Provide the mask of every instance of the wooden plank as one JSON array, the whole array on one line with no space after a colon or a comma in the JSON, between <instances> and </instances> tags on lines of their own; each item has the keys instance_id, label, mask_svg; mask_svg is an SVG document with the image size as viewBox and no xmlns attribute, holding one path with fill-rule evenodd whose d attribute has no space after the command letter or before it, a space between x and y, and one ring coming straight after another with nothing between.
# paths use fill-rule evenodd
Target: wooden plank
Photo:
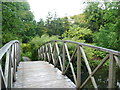
<instances>
[{"instance_id":1,"label":"wooden plank","mask_svg":"<svg viewBox=\"0 0 120 90\"><path fill-rule=\"evenodd\" d=\"M80 47L81 52L85 62L86 66L88 70L89 75L91 75L92 72L90 67L86 56L84 51L82 47ZM93 76L91 78L92 83L95 89L96 87L97 89L97 85L95 80Z\"/></svg>"},{"instance_id":2,"label":"wooden plank","mask_svg":"<svg viewBox=\"0 0 120 90\"><path fill-rule=\"evenodd\" d=\"M81 54L80 47L81 46L77 45L77 83L76 88L79 88L81 84Z\"/></svg>"},{"instance_id":3,"label":"wooden plank","mask_svg":"<svg viewBox=\"0 0 120 90\"><path fill-rule=\"evenodd\" d=\"M114 57L112 53L110 53L110 57L109 68L109 75L108 88L115 88L116 80L116 62L114 58L112 57Z\"/></svg>"},{"instance_id":4,"label":"wooden plank","mask_svg":"<svg viewBox=\"0 0 120 90\"><path fill-rule=\"evenodd\" d=\"M30 61L26 62L20 62L20 64L18 68L17 76L17 80L14 84L14 85L13 89L18 88L43 88L47 89L46 88L50 89L48 88L53 89L51 88L55 89L53 88L57 89L56 88L60 89L67 88L69 89L76 90L75 85L67 76L60 74L62 73L59 69L55 68L54 67L53 65L48 63L49 62L41 61Z\"/></svg>"}]
</instances>

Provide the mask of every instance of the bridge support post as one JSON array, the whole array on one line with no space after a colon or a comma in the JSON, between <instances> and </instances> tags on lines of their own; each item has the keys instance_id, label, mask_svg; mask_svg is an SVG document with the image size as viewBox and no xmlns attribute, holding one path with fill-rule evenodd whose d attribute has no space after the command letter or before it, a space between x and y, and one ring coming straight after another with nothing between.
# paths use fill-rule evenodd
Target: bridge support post
<instances>
[{"instance_id":1,"label":"bridge support post","mask_svg":"<svg viewBox=\"0 0 120 90\"><path fill-rule=\"evenodd\" d=\"M110 57L109 55L110 59L109 66L109 77L108 88L115 88L116 78L116 62L114 58L113 54L110 53Z\"/></svg>"},{"instance_id":2,"label":"bridge support post","mask_svg":"<svg viewBox=\"0 0 120 90\"><path fill-rule=\"evenodd\" d=\"M80 47L81 46L77 45L77 83L76 88L79 90L79 89L81 82L81 54Z\"/></svg>"},{"instance_id":3,"label":"bridge support post","mask_svg":"<svg viewBox=\"0 0 120 90\"><path fill-rule=\"evenodd\" d=\"M63 41L63 46L62 50L63 56L62 54L63 60L63 69L62 74L64 74L65 68L65 46Z\"/></svg>"},{"instance_id":4,"label":"bridge support post","mask_svg":"<svg viewBox=\"0 0 120 90\"><path fill-rule=\"evenodd\" d=\"M56 67L56 52L55 43L54 41L53 49L53 53L54 63L54 67Z\"/></svg>"},{"instance_id":5,"label":"bridge support post","mask_svg":"<svg viewBox=\"0 0 120 90\"><path fill-rule=\"evenodd\" d=\"M8 73L9 71L8 80L8 84L7 88L11 88L12 86L12 79L11 66L11 60L9 63L9 68L7 69L9 69Z\"/></svg>"},{"instance_id":6,"label":"bridge support post","mask_svg":"<svg viewBox=\"0 0 120 90\"><path fill-rule=\"evenodd\" d=\"M57 67L58 60L57 57L56 47L56 43L55 41L54 48L54 60L55 62L54 67Z\"/></svg>"},{"instance_id":7,"label":"bridge support post","mask_svg":"<svg viewBox=\"0 0 120 90\"><path fill-rule=\"evenodd\" d=\"M17 57L16 52L17 52L16 49L16 45L14 43L13 48L13 52L14 52L13 56L14 54L13 65L13 82L17 81L16 80L16 69L17 71L16 60Z\"/></svg>"}]
</instances>

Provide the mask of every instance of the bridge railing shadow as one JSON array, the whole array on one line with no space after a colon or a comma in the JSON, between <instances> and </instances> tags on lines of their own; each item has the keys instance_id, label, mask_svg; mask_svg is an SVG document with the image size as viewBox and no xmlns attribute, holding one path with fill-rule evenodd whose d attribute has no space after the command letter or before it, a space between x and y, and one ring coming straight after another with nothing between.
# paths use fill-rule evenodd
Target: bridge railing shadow
<instances>
[{"instance_id":1,"label":"bridge railing shadow","mask_svg":"<svg viewBox=\"0 0 120 90\"><path fill-rule=\"evenodd\" d=\"M49 61L48 62L53 64L54 66L59 68L62 72L63 75L66 75L66 71L67 73L70 69L71 71L72 77L74 82L76 86L76 88L83 88L91 79L92 84L94 88L98 88L98 86L96 82L96 80L94 76L96 72L98 72L105 63L105 62L109 61L108 84L109 85L105 88L115 88L116 80L116 67L117 65L120 69L120 52L109 49L104 48L95 46L82 43L72 41L64 40L55 40L47 42L40 46L39 50L38 48L38 52L39 60ZM106 54L100 62L93 70L91 69L87 55L87 52L85 52L84 47L86 47L101 51L105 52ZM83 60L87 69L88 75L84 81L82 81L83 76L82 75L82 62ZM72 44L74 48L74 49L71 53L69 48L71 45L69 44ZM74 68L76 65L76 69Z\"/></svg>"},{"instance_id":2,"label":"bridge railing shadow","mask_svg":"<svg viewBox=\"0 0 120 90\"><path fill-rule=\"evenodd\" d=\"M7 88L12 88L13 84L13 83L16 79L16 76L17 66L20 60L20 49L19 42L20 41L15 40L11 41L3 46L4 47L0 48L0 90L3 89L7 90L5 89Z\"/></svg>"}]
</instances>

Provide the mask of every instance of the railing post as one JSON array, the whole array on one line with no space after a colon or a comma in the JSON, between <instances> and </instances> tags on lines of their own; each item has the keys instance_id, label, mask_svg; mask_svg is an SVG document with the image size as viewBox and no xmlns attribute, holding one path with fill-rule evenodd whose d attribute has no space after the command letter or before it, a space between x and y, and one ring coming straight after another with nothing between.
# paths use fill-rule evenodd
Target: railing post
<instances>
[{"instance_id":1,"label":"railing post","mask_svg":"<svg viewBox=\"0 0 120 90\"><path fill-rule=\"evenodd\" d=\"M0 90L2 90L2 75L0 70Z\"/></svg>"},{"instance_id":2,"label":"railing post","mask_svg":"<svg viewBox=\"0 0 120 90\"><path fill-rule=\"evenodd\" d=\"M38 51L38 62L40 59L40 49L36 50Z\"/></svg>"},{"instance_id":3,"label":"railing post","mask_svg":"<svg viewBox=\"0 0 120 90\"><path fill-rule=\"evenodd\" d=\"M19 61L17 65L19 65L21 58L20 47L20 43L18 43L18 57Z\"/></svg>"},{"instance_id":4,"label":"railing post","mask_svg":"<svg viewBox=\"0 0 120 90\"><path fill-rule=\"evenodd\" d=\"M77 83L76 88L79 89L81 82L81 54L80 47L81 46L77 45Z\"/></svg>"},{"instance_id":5,"label":"railing post","mask_svg":"<svg viewBox=\"0 0 120 90\"><path fill-rule=\"evenodd\" d=\"M12 75L11 70L11 64L10 55L9 58L9 65L8 72L9 70L8 75L8 88L12 88L12 77L11 73Z\"/></svg>"},{"instance_id":6,"label":"railing post","mask_svg":"<svg viewBox=\"0 0 120 90\"><path fill-rule=\"evenodd\" d=\"M43 47L43 55L44 61L46 61L45 50L44 45Z\"/></svg>"},{"instance_id":7,"label":"railing post","mask_svg":"<svg viewBox=\"0 0 120 90\"><path fill-rule=\"evenodd\" d=\"M43 47L41 47L41 51L42 61L44 59L43 54Z\"/></svg>"},{"instance_id":8,"label":"railing post","mask_svg":"<svg viewBox=\"0 0 120 90\"><path fill-rule=\"evenodd\" d=\"M48 43L48 51L47 55L48 53L49 62L50 64L51 59L50 48Z\"/></svg>"},{"instance_id":9,"label":"railing post","mask_svg":"<svg viewBox=\"0 0 120 90\"><path fill-rule=\"evenodd\" d=\"M49 61L48 50L47 44L45 45L46 53L45 51L46 55L46 61L50 62Z\"/></svg>"},{"instance_id":10,"label":"railing post","mask_svg":"<svg viewBox=\"0 0 120 90\"><path fill-rule=\"evenodd\" d=\"M111 52L109 58L110 56L109 68L109 77L108 88L115 88L116 78L116 62L112 53Z\"/></svg>"},{"instance_id":11,"label":"railing post","mask_svg":"<svg viewBox=\"0 0 120 90\"><path fill-rule=\"evenodd\" d=\"M63 52L62 58L63 56L63 69L62 74L64 74L65 66L65 46L63 41L62 54Z\"/></svg>"},{"instance_id":12,"label":"railing post","mask_svg":"<svg viewBox=\"0 0 120 90\"><path fill-rule=\"evenodd\" d=\"M58 66L57 65L57 58L56 54L57 56L56 47L56 42L54 42L54 58L55 62L54 67Z\"/></svg>"},{"instance_id":13,"label":"railing post","mask_svg":"<svg viewBox=\"0 0 120 90\"><path fill-rule=\"evenodd\" d=\"M49 44L50 48L50 60L51 62L52 60L54 65L53 55L53 50L52 43Z\"/></svg>"},{"instance_id":14,"label":"railing post","mask_svg":"<svg viewBox=\"0 0 120 90\"><path fill-rule=\"evenodd\" d=\"M6 87L5 78L3 81L4 76L2 70L2 66L0 64L0 90L4 89L2 90L6 89Z\"/></svg>"},{"instance_id":15,"label":"railing post","mask_svg":"<svg viewBox=\"0 0 120 90\"><path fill-rule=\"evenodd\" d=\"M13 80L15 83L16 79L16 71L17 67L16 62L16 43L12 44L14 45L14 54L13 58L14 56L13 63Z\"/></svg>"}]
</instances>

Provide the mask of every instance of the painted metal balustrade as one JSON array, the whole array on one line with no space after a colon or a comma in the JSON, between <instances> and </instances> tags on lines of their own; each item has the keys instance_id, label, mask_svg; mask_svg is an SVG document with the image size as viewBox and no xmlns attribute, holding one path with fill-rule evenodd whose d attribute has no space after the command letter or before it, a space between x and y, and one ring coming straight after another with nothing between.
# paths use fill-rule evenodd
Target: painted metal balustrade
<instances>
[{"instance_id":1,"label":"painted metal balustrade","mask_svg":"<svg viewBox=\"0 0 120 90\"><path fill-rule=\"evenodd\" d=\"M59 65L63 75L65 75L68 70L69 66L71 69L72 75L77 89L78 88L82 88L86 85L89 80L91 80L92 84L93 84L94 88L98 88L96 81L94 77L95 74L108 59L109 61L109 71L108 80L108 84L107 88L115 88L116 78L116 65L118 65L120 69L120 52L109 49L104 48L95 46L82 43L72 41L64 40L54 40L52 41L46 42L45 44L41 45L39 49L38 50L38 55L40 60L44 60L54 64L55 68L56 67L58 63ZM93 48L93 49L102 51L107 53L107 55L103 58L98 66L93 70L91 68L89 64L87 56L83 48L84 46L89 48ZM81 71L81 60L83 59L87 68L89 75L82 83L81 79L82 78ZM69 44L71 44L75 45L75 49L73 53L72 51L72 56L69 52ZM75 73L75 71L73 65L76 61L77 63L77 69ZM73 62L74 58L75 54L77 58L77 60ZM66 60L69 62L68 65L65 64Z\"/></svg>"},{"instance_id":2,"label":"painted metal balustrade","mask_svg":"<svg viewBox=\"0 0 120 90\"><path fill-rule=\"evenodd\" d=\"M0 90L6 88L11 88L13 87L13 83L16 79L16 76L17 66L20 60L20 50L19 41L15 40L11 41L3 46L0 50Z\"/></svg>"}]
</instances>

